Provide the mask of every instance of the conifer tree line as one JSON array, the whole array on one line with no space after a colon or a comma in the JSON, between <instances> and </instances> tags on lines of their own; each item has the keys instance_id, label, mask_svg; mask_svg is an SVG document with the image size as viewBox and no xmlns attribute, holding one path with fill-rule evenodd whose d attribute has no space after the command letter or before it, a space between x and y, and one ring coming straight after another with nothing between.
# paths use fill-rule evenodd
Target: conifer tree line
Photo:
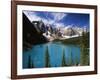
<instances>
[{"instance_id":1,"label":"conifer tree line","mask_svg":"<svg viewBox=\"0 0 100 80\"><path fill-rule=\"evenodd\" d=\"M89 33L84 33L83 31L82 36L80 40L81 52L81 56L80 59L81 57L80 65L82 66L89 65Z\"/></svg>"}]
</instances>

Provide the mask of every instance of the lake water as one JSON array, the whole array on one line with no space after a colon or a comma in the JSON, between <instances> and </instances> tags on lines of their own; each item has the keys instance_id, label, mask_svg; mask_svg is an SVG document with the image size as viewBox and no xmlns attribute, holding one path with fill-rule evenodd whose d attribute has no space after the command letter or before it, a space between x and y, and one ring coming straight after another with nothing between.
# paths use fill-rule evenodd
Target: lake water
<instances>
[{"instance_id":1,"label":"lake water","mask_svg":"<svg viewBox=\"0 0 100 80\"><path fill-rule=\"evenodd\" d=\"M60 42L49 42L45 44L41 44L33 46L32 49L31 49L27 51L23 51L23 68L25 69L29 68L29 64L34 65L34 68L44 68L45 66L46 60L45 56L46 58L46 50L48 49L49 58L50 66L53 67L61 67L63 56L63 52L64 54L66 64L72 66L80 63L80 47L76 45L69 45L71 44L65 45Z\"/></svg>"}]
</instances>

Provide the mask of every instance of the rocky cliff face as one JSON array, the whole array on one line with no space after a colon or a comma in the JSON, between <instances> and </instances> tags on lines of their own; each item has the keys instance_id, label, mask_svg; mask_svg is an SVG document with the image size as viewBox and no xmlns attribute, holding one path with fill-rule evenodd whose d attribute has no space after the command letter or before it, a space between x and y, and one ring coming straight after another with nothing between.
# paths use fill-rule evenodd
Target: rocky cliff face
<instances>
[{"instance_id":1,"label":"rocky cliff face","mask_svg":"<svg viewBox=\"0 0 100 80\"><path fill-rule=\"evenodd\" d=\"M23 49L31 48L32 46L33 45L34 45L47 42L47 40L42 34L43 32L37 27L32 23L31 23L25 14L23 12ZM39 23L36 24L39 25ZM40 25L43 26L43 24Z\"/></svg>"},{"instance_id":2,"label":"rocky cliff face","mask_svg":"<svg viewBox=\"0 0 100 80\"><path fill-rule=\"evenodd\" d=\"M65 35L69 36L78 35L80 34L75 30L71 28L68 28L66 31Z\"/></svg>"}]
</instances>

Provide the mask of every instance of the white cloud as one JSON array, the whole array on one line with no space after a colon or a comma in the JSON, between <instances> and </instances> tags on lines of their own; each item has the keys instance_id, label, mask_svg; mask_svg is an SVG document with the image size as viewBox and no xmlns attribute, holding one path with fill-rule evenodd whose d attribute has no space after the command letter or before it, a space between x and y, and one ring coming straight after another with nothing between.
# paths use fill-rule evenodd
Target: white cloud
<instances>
[{"instance_id":1,"label":"white cloud","mask_svg":"<svg viewBox=\"0 0 100 80\"><path fill-rule=\"evenodd\" d=\"M51 16L55 19L51 19L48 17L48 13L46 17L48 18L45 18L38 16L35 12L31 11L23 11L28 18L31 22L34 21L38 21L42 20L45 24L51 24L52 26L52 24L56 26L54 27L62 27L66 26L62 23L60 23L56 22L62 19L67 15L63 13L52 13L50 14L54 16Z\"/></svg>"},{"instance_id":2,"label":"white cloud","mask_svg":"<svg viewBox=\"0 0 100 80\"><path fill-rule=\"evenodd\" d=\"M46 24L54 24L55 21L50 19L44 19L46 18L43 19L42 17L42 21Z\"/></svg>"},{"instance_id":3,"label":"white cloud","mask_svg":"<svg viewBox=\"0 0 100 80\"><path fill-rule=\"evenodd\" d=\"M25 14L31 22L34 21L38 21L42 20L45 24L53 24L55 21L48 18L47 20L47 18L43 18L39 16L37 16L37 14L35 12L31 11L24 11Z\"/></svg>"},{"instance_id":4,"label":"white cloud","mask_svg":"<svg viewBox=\"0 0 100 80\"><path fill-rule=\"evenodd\" d=\"M67 25L66 27L69 28L73 27L73 24L69 24L71 25Z\"/></svg>"},{"instance_id":5,"label":"white cloud","mask_svg":"<svg viewBox=\"0 0 100 80\"><path fill-rule=\"evenodd\" d=\"M24 11L25 14L31 22L33 21L37 21L43 19L41 17L37 16L35 12L31 11Z\"/></svg>"},{"instance_id":6,"label":"white cloud","mask_svg":"<svg viewBox=\"0 0 100 80\"><path fill-rule=\"evenodd\" d=\"M51 13L52 16L53 14L54 20L55 22L59 21L65 17L66 16L68 15L64 13Z\"/></svg>"},{"instance_id":7,"label":"white cloud","mask_svg":"<svg viewBox=\"0 0 100 80\"><path fill-rule=\"evenodd\" d=\"M64 27L66 26L62 23L55 23L55 27Z\"/></svg>"}]
</instances>

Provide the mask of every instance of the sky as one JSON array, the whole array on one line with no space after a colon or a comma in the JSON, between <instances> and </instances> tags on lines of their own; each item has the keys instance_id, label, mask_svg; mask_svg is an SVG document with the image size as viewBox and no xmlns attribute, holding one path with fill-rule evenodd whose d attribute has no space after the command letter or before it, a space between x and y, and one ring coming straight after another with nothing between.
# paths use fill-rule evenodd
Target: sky
<instances>
[{"instance_id":1,"label":"sky","mask_svg":"<svg viewBox=\"0 0 100 80\"><path fill-rule=\"evenodd\" d=\"M67 13L63 12L53 12L39 11L34 11L24 10L23 13L25 13L25 14L31 22L34 21L38 21L42 20L45 24L50 24L54 26L55 27L69 27L67 26L74 27L75 26L83 28L85 27L85 28L89 29L89 21L90 17L89 19L89 14L82 13L84 14L80 13L69 13L65 12Z\"/></svg>"}]
</instances>

